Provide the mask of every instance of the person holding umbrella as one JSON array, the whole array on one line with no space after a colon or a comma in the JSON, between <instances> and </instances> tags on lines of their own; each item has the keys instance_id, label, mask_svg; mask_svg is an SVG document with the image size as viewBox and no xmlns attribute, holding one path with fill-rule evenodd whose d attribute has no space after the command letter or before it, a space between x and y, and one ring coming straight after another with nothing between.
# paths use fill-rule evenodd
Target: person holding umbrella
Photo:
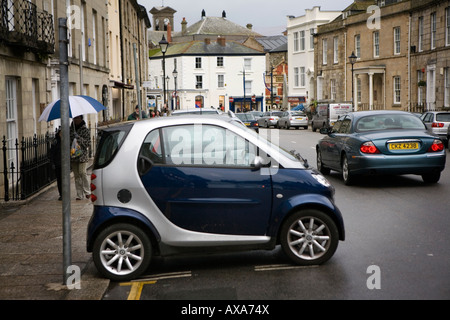
<instances>
[{"instance_id":1,"label":"person holding umbrella","mask_svg":"<svg viewBox=\"0 0 450 320\"><path fill-rule=\"evenodd\" d=\"M72 170L74 174L75 184L77 196L76 200L89 199L91 194L89 178L88 179L87 169L89 157L88 151L91 146L90 135L89 129L87 127L82 115L73 118L73 122L70 128L70 140L72 145L74 141L74 138L80 147L81 151L79 155L75 157L71 156L71 164Z\"/></svg>"}]
</instances>

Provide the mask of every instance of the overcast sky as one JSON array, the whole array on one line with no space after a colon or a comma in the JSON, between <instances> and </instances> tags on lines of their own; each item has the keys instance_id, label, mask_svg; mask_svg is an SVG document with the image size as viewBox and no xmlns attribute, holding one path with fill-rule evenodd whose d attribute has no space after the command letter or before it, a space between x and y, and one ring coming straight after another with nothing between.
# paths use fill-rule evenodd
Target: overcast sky
<instances>
[{"instance_id":1,"label":"overcast sky","mask_svg":"<svg viewBox=\"0 0 450 320\"><path fill-rule=\"evenodd\" d=\"M310 9L316 6L320 6L322 11L341 11L354 1L352 0L278 0L274 1L260 0L226 0L220 1L214 0L138 0L138 3L146 7L149 12L153 7L164 6L168 6L177 11L175 14L175 31L181 31L181 22L184 16L190 26L200 20L203 8L207 16L218 17L222 17L222 11L225 10L229 20L243 26L251 22L254 31L266 36L281 34L286 28L286 20L288 15L296 16L301 16L305 14L305 9ZM152 15L148 12L150 19Z\"/></svg>"}]
</instances>

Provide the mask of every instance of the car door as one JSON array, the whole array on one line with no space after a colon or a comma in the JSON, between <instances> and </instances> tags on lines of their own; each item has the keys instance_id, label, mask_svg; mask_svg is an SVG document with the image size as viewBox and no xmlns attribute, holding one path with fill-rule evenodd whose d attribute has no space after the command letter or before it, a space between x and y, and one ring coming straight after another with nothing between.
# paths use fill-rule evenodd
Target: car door
<instances>
[{"instance_id":1,"label":"car door","mask_svg":"<svg viewBox=\"0 0 450 320\"><path fill-rule=\"evenodd\" d=\"M258 152L257 148L242 137L225 128L211 125L184 125L163 128L150 133L141 151L141 159L148 158L151 162L150 166L141 166L139 169L143 185L152 199L166 218L179 227L187 230L205 233L246 235L266 235L272 204L272 188L270 175L262 175L261 171L253 169L252 164ZM153 157L156 161L146 155L153 152L159 154Z\"/></svg>"},{"instance_id":2,"label":"car door","mask_svg":"<svg viewBox=\"0 0 450 320\"><path fill-rule=\"evenodd\" d=\"M351 120L349 116L345 116L338 120L333 127L332 132L328 136L325 143L322 148L326 150L322 155L322 160L324 164L332 168L339 169L341 166L341 159L342 151L346 149L346 145L351 127Z\"/></svg>"}]
</instances>

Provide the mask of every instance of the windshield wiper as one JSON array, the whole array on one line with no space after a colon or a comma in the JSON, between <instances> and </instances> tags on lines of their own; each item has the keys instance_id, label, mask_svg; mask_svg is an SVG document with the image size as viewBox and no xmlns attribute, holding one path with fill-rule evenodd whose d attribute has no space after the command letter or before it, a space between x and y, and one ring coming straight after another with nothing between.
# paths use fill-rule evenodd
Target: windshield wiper
<instances>
[{"instance_id":1,"label":"windshield wiper","mask_svg":"<svg viewBox=\"0 0 450 320\"><path fill-rule=\"evenodd\" d=\"M309 165L307 159L304 159L298 152L297 154L295 150L291 150L290 153L292 155L299 160L302 161L305 168L309 168Z\"/></svg>"}]
</instances>

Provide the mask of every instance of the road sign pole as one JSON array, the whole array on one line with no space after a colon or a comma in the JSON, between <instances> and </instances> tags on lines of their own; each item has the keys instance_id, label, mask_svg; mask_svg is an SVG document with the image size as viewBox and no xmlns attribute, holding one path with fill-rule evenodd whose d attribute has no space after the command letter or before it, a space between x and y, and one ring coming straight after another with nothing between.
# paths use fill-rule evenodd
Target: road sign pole
<instances>
[{"instance_id":1,"label":"road sign pole","mask_svg":"<svg viewBox=\"0 0 450 320\"><path fill-rule=\"evenodd\" d=\"M59 18L59 34L60 78L61 124L61 138L62 146L61 148L62 201L63 231L63 284L66 285L68 277L67 271L69 266L72 264L71 259L71 218L70 195L70 124L69 101L69 86L68 63L68 50L67 27L67 18Z\"/></svg>"}]
</instances>

